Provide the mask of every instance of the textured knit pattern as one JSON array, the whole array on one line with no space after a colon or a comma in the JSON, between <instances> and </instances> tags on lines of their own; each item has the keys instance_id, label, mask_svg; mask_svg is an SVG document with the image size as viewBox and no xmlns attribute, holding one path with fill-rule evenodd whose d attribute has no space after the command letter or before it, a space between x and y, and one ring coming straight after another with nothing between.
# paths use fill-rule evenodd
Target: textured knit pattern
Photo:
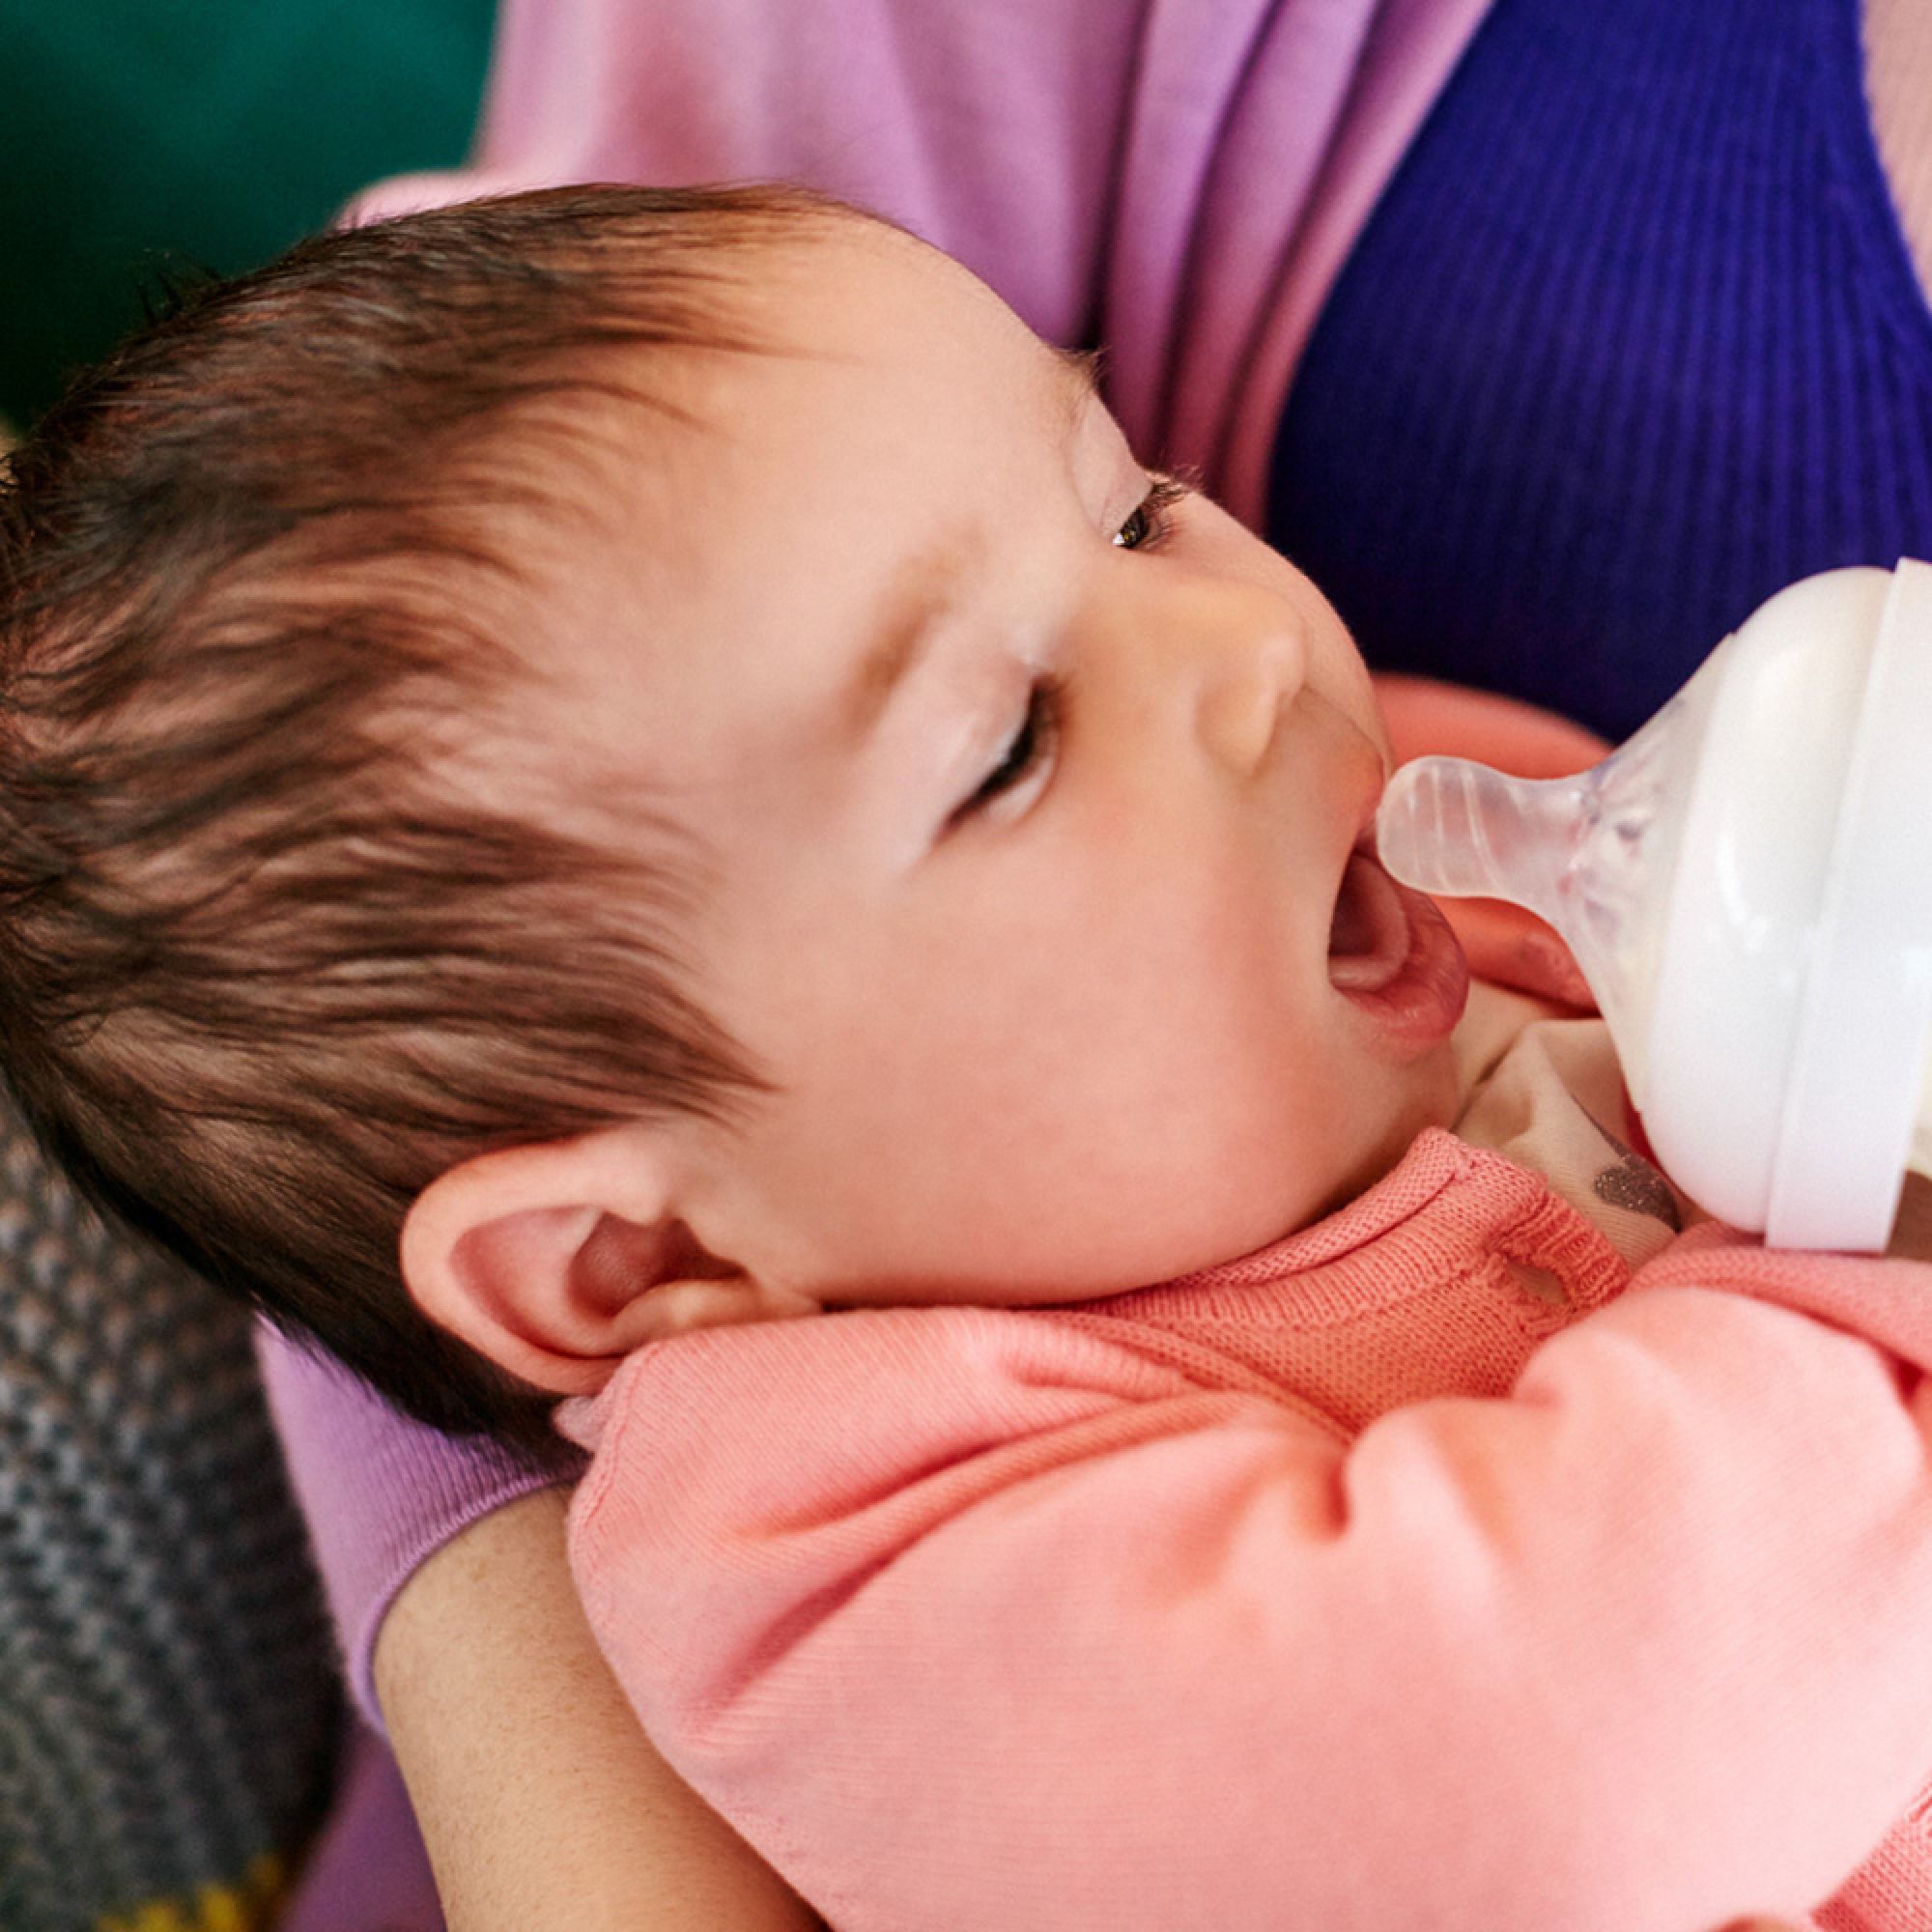
<instances>
[{"instance_id":1,"label":"textured knit pattern","mask_svg":"<svg viewBox=\"0 0 1932 1932\"><path fill-rule=\"evenodd\" d=\"M103 1922L240 1932L265 1923L327 1795L341 1707L316 1579L259 1390L246 1315L187 1274L103 1228L48 1171L12 1113L0 1115L0 1925L8 1932L83 1932Z\"/></svg>"},{"instance_id":2,"label":"textured knit pattern","mask_svg":"<svg viewBox=\"0 0 1932 1932\"><path fill-rule=\"evenodd\" d=\"M1837 1932L1923 1932L1932 1852L1917 1816L1889 1833L1932 1770L1932 1297L1922 1264L1766 1252L1707 1222L1633 1273L1606 1237L1527 1169L1434 1129L1358 1201L1260 1254L1154 1289L1065 1309L895 1308L705 1331L642 1349L567 1424L596 1453L572 1511L571 1558L600 1645L665 1756L844 1932L1707 1932L1759 1913ZM1862 1866L1858 1891L1808 1917Z\"/></svg>"},{"instance_id":3,"label":"textured knit pattern","mask_svg":"<svg viewBox=\"0 0 1932 1932\"><path fill-rule=\"evenodd\" d=\"M1767 595L1811 571L1932 554L1932 321L1873 136L1855 0L1497 0L1364 232L1308 344L1276 446L1268 532L1332 597L1373 663L1511 691L1622 737L1665 699L1709 649ZM1894 115L1887 138L1916 193L1912 151L1925 121Z\"/></svg>"}]
</instances>

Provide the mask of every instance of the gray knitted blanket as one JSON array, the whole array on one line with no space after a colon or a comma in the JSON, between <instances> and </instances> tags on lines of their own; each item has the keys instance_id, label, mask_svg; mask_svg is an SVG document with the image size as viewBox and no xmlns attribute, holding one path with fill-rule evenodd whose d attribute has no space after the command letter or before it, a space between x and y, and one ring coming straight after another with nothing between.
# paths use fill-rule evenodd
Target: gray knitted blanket
<instances>
[{"instance_id":1,"label":"gray knitted blanket","mask_svg":"<svg viewBox=\"0 0 1932 1932\"><path fill-rule=\"evenodd\" d=\"M328 1794L342 1709L318 1586L256 1378L247 1315L179 1267L105 1229L51 1173L10 1107L0 1102L0 1932L252 1932L269 1925Z\"/></svg>"}]
</instances>

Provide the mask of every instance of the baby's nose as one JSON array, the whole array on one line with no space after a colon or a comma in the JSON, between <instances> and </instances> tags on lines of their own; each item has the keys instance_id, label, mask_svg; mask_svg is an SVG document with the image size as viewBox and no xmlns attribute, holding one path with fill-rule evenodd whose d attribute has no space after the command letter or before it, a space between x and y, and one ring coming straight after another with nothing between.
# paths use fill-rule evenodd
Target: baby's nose
<instances>
[{"instance_id":1,"label":"baby's nose","mask_svg":"<svg viewBox=\"0 0 1932 1932\"><path fill-rule=\"evenodd\" d=\"M1282 720L1303 683L1306 668L1306 643L1293 616L1271 598L1252 597L1231 602L1217 613L1225 629L1203 647L1196 719L1200 737L1215 760L1236 777L1247 777L1264 761Z\"/></svg>"}]
</instances>

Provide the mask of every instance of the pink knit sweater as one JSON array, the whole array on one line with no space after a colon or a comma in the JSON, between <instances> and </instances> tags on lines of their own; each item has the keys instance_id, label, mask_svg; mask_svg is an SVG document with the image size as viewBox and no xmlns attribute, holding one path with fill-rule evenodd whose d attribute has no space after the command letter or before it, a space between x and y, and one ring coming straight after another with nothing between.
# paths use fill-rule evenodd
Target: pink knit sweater
<instances>
[{"instance_id":1,"label":"pink knit sweater","mask_svg":"<svg viewBox=\"0 0 1932 1932\"><path fill-rule=\"evenodd\" d=\"M1755 1911L1799 1918L1866 1868L1817 1923L1837 1928L1932 1925L1932 1847L1916 1817L1871 1859L1932 1768L1932 1272L1917 1263L1770 1255L1707 1223L1633 1275L1594 1227L1525 1168L1434 1130L1369 1195L1266 1251L1167 1286L1065 1310L891 1309L697 1334L643 1350L572 1424L595 1458L572 1512L572 1563L597 1636L659 1747L843 1932L1697 1932Z\"/></svg>"}]
</instances>

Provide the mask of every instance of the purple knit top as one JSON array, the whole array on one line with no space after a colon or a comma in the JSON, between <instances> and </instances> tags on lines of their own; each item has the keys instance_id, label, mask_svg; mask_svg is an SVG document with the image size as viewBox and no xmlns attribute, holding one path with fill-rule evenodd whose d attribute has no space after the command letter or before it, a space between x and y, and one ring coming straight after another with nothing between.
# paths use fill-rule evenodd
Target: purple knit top
<instances>
[{"instance_id":1,"label":"purple knit top","mask_svg":"<svg viewBox=\"0 0 1932 1932\"><path fill-rule=\"evenodd\" d=\"M1932 555L1932 319L1894 211L1865 106L1857 0L1497 0L1340 274L1297 372L1274 453L1266 531L1336 602L1375 664L1507 690L1622 738L1760 601L1794 579L1836 565Z\"/></svg>"}]
</instances>

